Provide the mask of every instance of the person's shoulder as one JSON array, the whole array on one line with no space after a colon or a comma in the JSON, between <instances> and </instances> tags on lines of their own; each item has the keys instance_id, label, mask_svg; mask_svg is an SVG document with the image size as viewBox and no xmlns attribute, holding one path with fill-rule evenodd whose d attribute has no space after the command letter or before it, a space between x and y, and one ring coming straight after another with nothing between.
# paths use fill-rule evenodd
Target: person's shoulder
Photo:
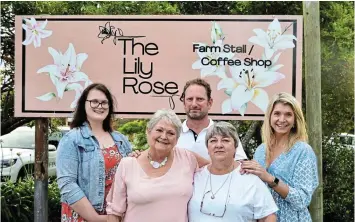
<instances>
[{"instance_id":1,"label":"person's shoulder","mask_svg":"<svg viewBox=\"0 0 355 222\"><path fill-rule=\"evenodd\" d=\"M306 142L302 141L297 141L293 146L290 151L291 151L296 154L302 156L307 157L316 158L315 154L312 147Z\"/></svg>"},{"instance_id":2,"label":"person's shoulder","mask_svg":"<svg viewBox=\"0 0 355 222\"><path fill-rule=\"evenodd\" d=\"M261 156L265 155L265 144L263 143L259 145L256 149L254 154L254 158L256 156Z\"/></svg>"}]
</instances>

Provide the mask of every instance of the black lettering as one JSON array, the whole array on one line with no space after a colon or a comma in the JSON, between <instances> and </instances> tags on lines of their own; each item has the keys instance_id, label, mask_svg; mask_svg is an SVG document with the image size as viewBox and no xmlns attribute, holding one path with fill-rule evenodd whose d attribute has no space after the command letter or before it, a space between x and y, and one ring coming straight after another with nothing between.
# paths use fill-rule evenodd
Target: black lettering
<instances>
[{"instance_id":1,"label":"black lettering","mask_svg":"<svg viewBox=\"0 0 355 222\"><path fill-rule=\"evenodd\" d=\"M123 80L123 93L126 93L126 87L132 87L134 93L137 94L138 94L138 91L136 91L135 87L137 83L137 79L133 77L124 77ZM134 80L135 83L130 85L126 84L126 79L127 81L130 80Z\"/></svg>"},{"instance_id":2,"label":"black lettering","mask_svg":"<svg viewBox=\"0 0 355 222\"><path fill-rule=\"evenodd\" d=\"M202 65L206 66L207 65L209 64L209 58L207 57L203 57L201 60ZM207 63L204 62L206 59Z\"/></svg>"},{"instance_id":3,"label":"black lettering","mask_svg":"<svg viewBox=\"0 0 355 222\"><path fill-rule=\"evenodd\" d=\"M158 46L154 43L148 43L145 47L145 52L149 55L157 55L159 53L158 48ZM149 48L149 46L152 46L152 48ZM150 51L156 51L154 52L148 52Z\"/></svg>"},{"instance_id":4,"label":"black lettering","mask_svg":"<svg viewBox=\"0 0 355 222\"><path fill-rule=\"evenodd\" d=\"M167 82L165 85L165 91L170 94L174 94L178 93L178 87L177 83L173 82ZM175 88L175 91L169 91L170 89L174 90ZM171 85L173 86L168 86Z\"/></svg>"},{"instance_id":5,"label":"black lettering","mask_svg":"<svg viewBox=\"0 0 355 222\"><path fill-rule=\"evenodd\" d=\"M132 72L126 71L126 58L123 58L123 73L126 74L133 74L136 72L130 71Z\"/></svg>"},{"instance_id":6,"label":"black lettering","mask_svg":"<svg viewBox=\"0 0 355 222\"><path fill-rule=\"evenodd\" d=\"M199 44L194 43L193 46L193 52L196 52L196 49L199 49Z\"/></svg>"},{"instance_id":7,"label":"black lettering","mask_svg":"<svg viewBox=\"0 0 355 222\"><path fill-rule=\"evenodd\" d=\"M161 94L164 93L164 86L163 88L164 84L162 82L158 81L154 83L154 87L153 92L157 94ZM159 89L159 91L155 90L158 89Z\"/></svg>"},{"instance_id":8,"label":"black lettering","mask_svg":"<svg viewBox=\"0 0 355 222\"><path fill-rule=\"evenodd\" d=\"M143 94L149 94L151 92L152 88L152 87L151 83L147 82L148 81L144 81L140 83L138 89L139 87L139 91ZM147 91L143 91L142 89L144 84L149 86L149 90Z\"/></svg>"},{"instance_id":9,"label":"black lettering","mask_svg":"<svg viewBox=\"0 0 355 222\"><path fill-rule=\"evenodd\" d=\"M143 44L139 42L135 43L134 44L134 39L132 39L132 55L134 55L134 50L137 45L140 45L142 49L142 55L146 54L143 52L145 51L144 46Z\"/></svg>"},{"instance_id":10,"label":"black lettering","mask_svg":"<svg viewBox=\"0 0 355 222\"><path fill-rule=\"evenodd\" d=\"M223 50L225 53L229 53L231 49L230 47L232 46L228 45L228 44L226 44L224 45L224 50ZM233 47L233 46L232 47Z\"/></svg>"}]
</instances>

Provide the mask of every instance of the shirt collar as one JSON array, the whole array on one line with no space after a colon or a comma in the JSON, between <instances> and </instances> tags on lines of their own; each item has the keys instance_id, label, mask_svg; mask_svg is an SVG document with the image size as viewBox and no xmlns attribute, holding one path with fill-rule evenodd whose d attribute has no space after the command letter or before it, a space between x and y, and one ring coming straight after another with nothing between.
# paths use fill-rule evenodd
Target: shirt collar
<instances>
[{"instance_id":1,"label":"shirt collar","mask_svg":"<svg viewBox=\"0 0 355 222\"><path fill-rule=\"evenodd\" d=\"M189 131L190 130L187 125L187 120L185 120L182 125L182 129L183 133L185 133ZM205 127L202 131L209 128L209 127L213 125L213 123L214 123L212 119L209 119L209 124L206 128Z\"/></svg>"}]
</instances>

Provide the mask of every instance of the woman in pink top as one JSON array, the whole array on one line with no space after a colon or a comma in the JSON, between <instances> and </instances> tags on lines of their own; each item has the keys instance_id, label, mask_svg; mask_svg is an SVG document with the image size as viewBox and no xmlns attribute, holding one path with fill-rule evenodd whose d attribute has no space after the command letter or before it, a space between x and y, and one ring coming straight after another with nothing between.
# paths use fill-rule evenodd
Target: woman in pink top
<instances>
[{"instance_id":1,"label":"woman in pink top","mask_svg":"<svg viewBox=\"0 0 355 222\"><path fill-rule=\"evenodd\" d=\"M180 222L187 222L187 205L192 195L193 189L193 179L194 173L198 168L208 164L208 161L197 155L184 149L175 148L178 139L181 131L181 121L172 110L158 110L149 122L147 126L147 136L149 148L141 153L138 158L131 157L123 158L117 170L112 188L107 197L107 213L109 222L138 222L142 221L151 222L165 222L169 221Z\"/></svg>"}]
</instances>

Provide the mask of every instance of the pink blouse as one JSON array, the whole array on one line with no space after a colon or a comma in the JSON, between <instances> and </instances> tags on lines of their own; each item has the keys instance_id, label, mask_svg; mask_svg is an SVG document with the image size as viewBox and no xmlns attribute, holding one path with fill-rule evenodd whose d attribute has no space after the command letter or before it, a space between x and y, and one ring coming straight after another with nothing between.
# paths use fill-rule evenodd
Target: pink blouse
<instances>
[{"instance_id":1,"label":"pink blouse","mask_svg":"<svg viewBox=\"0 0 355 222\"><path fill-rule=\"evenodd\" d=\"M120 216L124 215L124 222L150 221L155 222L165 222L169 221L182 222L187 222L187 205L192 195L193 189L193 177L194 173L198 168L198 164L196 159L193 154L184 149L174 148L174 158L171 168L162 177L152 178L147 175L141 167L136 158L130 157L123 158L120 163L115 176L115 180L111 189L107 197L107 214L111 214Z\"/></svg>"}]
</instances>

